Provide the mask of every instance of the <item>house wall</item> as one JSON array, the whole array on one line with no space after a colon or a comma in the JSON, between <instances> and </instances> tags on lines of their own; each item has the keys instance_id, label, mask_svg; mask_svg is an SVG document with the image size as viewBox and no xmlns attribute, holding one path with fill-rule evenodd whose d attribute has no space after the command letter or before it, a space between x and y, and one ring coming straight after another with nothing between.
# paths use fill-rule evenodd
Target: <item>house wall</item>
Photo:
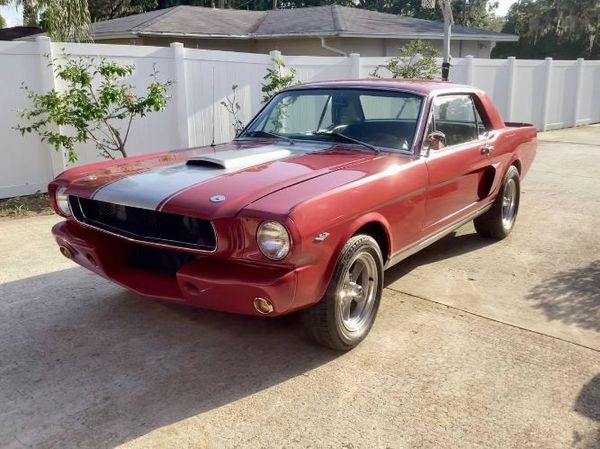
<instances>
[{"instance_id":1,"label":"house wall","mask_svg":"<svg viewBox=\"0 0 600 449\"><path fill-rule=\"evenodd\" d=\"M159 46L166 47L172 42L181 42L188 48L244 52L265 54L272 50L278 50L286 55L297 56L301 55L320 56L338 56L335 52L322 48L320 38L286 38L264 39L190 39L175 37L142 37L133 38L102 40L100 43L115 44ZM410 41L405 39L349 38L325 38L326 45L340 50L347 54L356 53L366 57L393 56L398 54L398 49ZM463 57L469 55L479 58L489 58L492 48L492 42L482 41L451 41L451 53L453 57ZM442 51L443 40L428 40L441 54Z\"/></svg>"},{"instance_id":2,"label":"house wall","mask_svg":"<svg viewBox=\"0 0 600 449\"><path fill-rule=\"evenodd\" d=\"M104 57L122 64L135 64L136 71L129 81L141 94L149 80L148 75L156 64L160 79L176 81L169 91L171 98L165 111L151 114L135 121L127 145L130 155L208 144L213 140L217 143L228 141L234 134L230 116L219 102L231 97L231 85L238 85L237 98L240 105L240 119L246 124L260 107L262 98L261 85L267 68L272 67L271 55L172 47L54 43L40 38L37 42L0 42L0 66L11 70L0 70L0 83L3 87L0 112L0 198L33 193L46 188L47 182L69 165L62 154L55 152L47 143L32 135L21 136L13 127L18 121L16 110L31 107L26 92L18 88L23 81L35 92L46 92L53 89L60 91L65 88L55 77L46 55L57 57L62 55ZM505 60L468 58L454 58L450 74L450 81L476 86L489 94L505 120L535 123L538 129L553 129L600 122L600 61L517 60L513 58ZM297 79L305 82L317 80L349 79L369 76L377 65L384 64L388 57L346 57L284 56L285 64L297 70ZM77 146L81 164L99 159L93 144Z\"/></svg>"}]
</instances>

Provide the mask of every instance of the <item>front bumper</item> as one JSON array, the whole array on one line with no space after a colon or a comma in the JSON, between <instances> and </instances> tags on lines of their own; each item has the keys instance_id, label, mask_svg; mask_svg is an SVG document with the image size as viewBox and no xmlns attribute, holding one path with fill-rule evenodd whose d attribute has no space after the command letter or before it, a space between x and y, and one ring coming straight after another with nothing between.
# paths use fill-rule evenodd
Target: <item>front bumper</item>
<instances>
[{"instance_id":1,"label":"front bumper","mask_svg":"<svg viewBox=\"0 0 600 449\"><path fill-rule=\"evenodd\" d=\"M268 316L276 316L293 311L298 278L297 270L274 268L248 264L208 257L198 257L181 265L173 275L137 268L130 263L132 247L138 244L68 221L56 224L53 228L52 232L63 254L82 266L112 281L141 295L187 304L198 307L228 312L253 315L262 315L254 308L254 300L259 297L269 300L273 306L273 312Z\"/></svg>"}]
</instances>

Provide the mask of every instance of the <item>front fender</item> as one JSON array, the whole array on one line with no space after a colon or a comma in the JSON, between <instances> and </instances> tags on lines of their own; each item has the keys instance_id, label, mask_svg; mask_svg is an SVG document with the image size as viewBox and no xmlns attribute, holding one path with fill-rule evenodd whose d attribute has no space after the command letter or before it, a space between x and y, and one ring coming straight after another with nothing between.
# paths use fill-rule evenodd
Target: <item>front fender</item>
<instances>
[{"instance_id":1,"label":"front fender","mask_svg":"<svg viewBox=\"0 0 600 449\"><path fill-rule=\"evenodd\" d=\"M358 233L360 229L368 225L375 224L383 229L387 243L386 254L382 254L385 261L389 256L389 248L393 247L391 227L387 219L381 214L377 212L371 212L354 218L333 230L330 234L333 238L322 247L321 257L312 264L306 265L298 270L298 288L293 308L296 310L304 308L316 303L323 298L331 281L345 244L353 236Z\"/></svg>"}]
</instances>

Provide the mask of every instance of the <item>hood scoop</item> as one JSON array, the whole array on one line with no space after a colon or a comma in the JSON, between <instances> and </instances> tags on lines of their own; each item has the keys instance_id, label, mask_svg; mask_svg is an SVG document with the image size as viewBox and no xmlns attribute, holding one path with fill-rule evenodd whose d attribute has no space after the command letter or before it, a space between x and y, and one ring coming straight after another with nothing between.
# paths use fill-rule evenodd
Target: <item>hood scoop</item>
<instances>
[{"instance_id":1,"label":"hood scoop","mask_svg":"<svg viewBox=\"0 0 600 449\"><path fill-rule=\"evenodd\" d=\"M293 154L290 150L274 145L270 145L257 148L238 150L223 151L191 158L187 161L186 165L194 167L199 167L217 170L238 170L289 157Z\"/></svg>"}]
</instances>

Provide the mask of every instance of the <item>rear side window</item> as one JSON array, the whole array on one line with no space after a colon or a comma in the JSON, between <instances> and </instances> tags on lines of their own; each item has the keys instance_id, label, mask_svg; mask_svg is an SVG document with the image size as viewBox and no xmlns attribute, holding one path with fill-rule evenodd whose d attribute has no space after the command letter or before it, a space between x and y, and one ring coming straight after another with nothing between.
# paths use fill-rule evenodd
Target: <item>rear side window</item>
<instances>
[{"instance_id":1,"label":"rear side window","mask_svg":"<svg viewBox=\"0 0 600 449\"><path fill-rule=\"evenodd\" d=\"M470 95L443 95L435 98L433 106L433 125L436 131L440 131L444 133L446 137L446 146L455 145L479 139L479 132L478 119L481 120Z\"/></svg>"}]
</instances>

